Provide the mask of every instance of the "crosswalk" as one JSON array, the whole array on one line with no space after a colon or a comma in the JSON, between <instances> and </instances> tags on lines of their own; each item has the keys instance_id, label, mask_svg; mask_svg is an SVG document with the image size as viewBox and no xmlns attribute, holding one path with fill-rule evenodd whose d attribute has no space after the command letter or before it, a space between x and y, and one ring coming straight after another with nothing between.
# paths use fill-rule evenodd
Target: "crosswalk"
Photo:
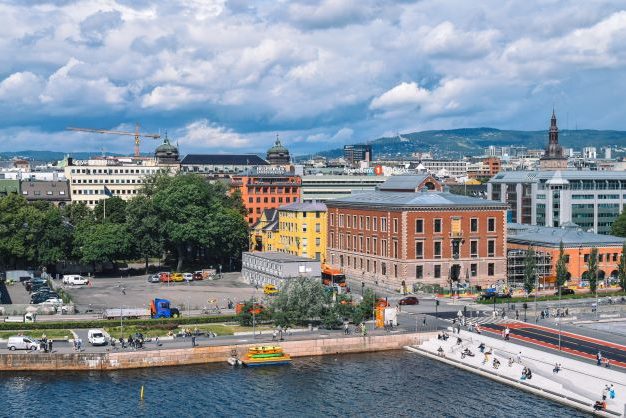
<instances>
[{"instance_id":1,"label":"crosswalk","mask_svg":"<svg viewBox=\"0 0 626 418\"><path fill-rule=\"evenodd\" d=\"M474 324L478 324L480 325L487 324L497 324L517 322L517 321L513 319L507 318L498 317L494 319L492 315L484 315L486 316L472 317L467 319L465 323L470 322ZM440 318L448 322L453 323L454 319L452 318Z\"/></svg>"}]
</instances>

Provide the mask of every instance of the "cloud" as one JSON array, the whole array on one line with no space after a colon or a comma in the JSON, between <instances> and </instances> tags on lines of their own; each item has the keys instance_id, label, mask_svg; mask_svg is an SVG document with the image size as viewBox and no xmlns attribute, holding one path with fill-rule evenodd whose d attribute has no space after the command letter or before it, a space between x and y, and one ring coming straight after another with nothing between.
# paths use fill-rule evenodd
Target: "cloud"
<instances>
[{"instance_id":1,"label":"cloud","mask_svg":"<svg viewBox=\"0 0 626 418\"><path fill-rule=\"evenodd\" d=\"M373 99L370 105L370 109L385 109L410 105L409 106L419 105L425 103L429 100L431 92L426 89L421 88L414 82L407 83L403 81L402 83L385 92L381 95Z\"/></svg>"},{"instance_id":2,"label":"cloud","mask_svg":"<svg viewBox=\"0 0 626 418\"><path fill-rule=\"evenodd\" d=\"M63 150L74 138L63 139L62 127L72 125L103 127L138 121L149 131L165 129L195 143L184 143L186 148L266 150L277 132L296 152L310 152L349 142L370 140L387 132L480 126L516 129L543 129L553 103L581 127L624 129L624 105L616 93L626 88L626 12L620 2L555 0L538 4L524 0L471 2L436 0L307 0L277 1L173 0L159 3L144 0L22 1L3 1L0 17L0 54L8 59L0 61L0 131L40 133L31 137L40 145ZM128 152L127 142L108 142L112 146ZM7 142L0 142L0 149L8 148Z\"/></svg>"},{"instance_id":3,"label":"cloud","mask_svg":"<svg viewBox=\"0 0 626 418\"><path fill-rule=\"evenodd\" d=\"M206 119L202 119L189 124L179 133L180 137L179 142L183 145L198 149L197 148L219 150L225 148L243 148L250 145L250 141L244 138L232 130L210 122Z\"/></svg>"}]
</instances>

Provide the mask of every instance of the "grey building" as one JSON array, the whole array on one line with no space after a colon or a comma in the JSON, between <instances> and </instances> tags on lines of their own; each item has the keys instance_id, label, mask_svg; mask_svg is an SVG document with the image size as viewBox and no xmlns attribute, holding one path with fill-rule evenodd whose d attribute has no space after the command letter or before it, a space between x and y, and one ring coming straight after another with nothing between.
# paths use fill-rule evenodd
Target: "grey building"
<instances>
[{"instance_id":1,"label":"grey building","mask_svg":"<svg viewBox=\"0 0 626 418\"><path fill-rule=\"evenodd\" d=\"M371 145L363 144L355 144L353 145L345 145L343 149L344 158L346 162L352 165L356 164L362 161L369 162L373 160L372 148Z\"/></svg>"},{"instance_id":2,"label":"grey building","mask_svg":"<svg viewBox=\"0 0 626 418\"><path fill-rule=\"evenodd\" d=\"M20 183L20 194L25 197L27 201L31 202L38 201L46 201L54 204L58 206L64 206L70 203L71 199L68 181L32 181L22 180Z\"/></svg>"},{"instance_id":3,"label":"grey building","mask_svg":"<svg viewBox=\"0 0 626 418\"><path fill-rule=\"evenodd\" d=\"M321 265L319 261L305 257L297 256L281 252L269 251L265 252L244 252L242 255L242 277L251 284L261 286L265 284L272 284L280 288L290 279L304 277L317 280L321 280Z\"/></svg>"},{"instance_id":4,"label":"grey building","mask_svg":"<svg viewBox=\"0 0 626 418\"><path fill-rule=\"evenodd\" d=\"M193 173L202 174L211 177L225 177L234 174L242 174L252 168L259 166L267 166L270 164L256 154L190 154L185 156L181 163L181 171L185 173Z\"/></svg>"},{"instance_id":5,"label":"grey building","mask_svg":"<svg viewBox=\"0 0 626 418\"><path fill-rule=\"evenodd\" d=\"M354 193L366 192L375 190L377 186L385 182L389 177L384 176L366 175L306 175L302 177L301 193L302 201L307 202L317 201L320 202L349 196Z\"/></svg>"},{"instance_id":6,"label":"grey building","mask_svg":"<svg viewBox=\"0 0 626 418\"><path fill-rule=\"evenodd\" d=\"M576 224L584 230L604 234L610 233L611 225L623 210L626 204L626 172L612 171L592 171L559 170L555 171L520 171L502 172L491 178L487 185L487 198L509 204L509 221L533 225L557 227L569 222Z\"/></svg>"}]
</instances>

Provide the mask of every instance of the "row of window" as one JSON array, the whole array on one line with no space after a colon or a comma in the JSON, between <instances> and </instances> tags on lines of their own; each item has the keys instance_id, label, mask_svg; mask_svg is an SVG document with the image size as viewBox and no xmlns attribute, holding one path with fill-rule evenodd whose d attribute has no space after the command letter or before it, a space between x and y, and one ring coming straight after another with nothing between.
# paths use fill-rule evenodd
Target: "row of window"
<instances>
[{"instance_id":1,"label":"row of window","mask_svg":"<svg viewBox=\"0 0 626 418\"><path fill-rule=\"evenodd\" d=\"M258 194L279 193L298 193L300 187L279 187L274 186L270 187L248 187L248 194Z\"/></svg>"},{"instance_id":2,"label":"row of window","mask_svg":"<svg viewBox=\"0 0 626 418\"><path fill-rule=\"evenodd\" d=\"M37 190L33 191L33 193L34 196L38 196L42 194L41 191ZM48 190L45 194L49 196L51 196L53 195L53 191ZM63 190L59 190L59 195L65 195L65 191ZM29 193L27 190L23 190L22 193L24 195L29 195Z\"/></svg>"},{"instance_id":3,"label":"row of window","mask_svg":"<svg viewBox=\"0 0 626 418\"><path fill-rule=\"evenodd\" d=\"M71 169L71 174L141 174L148 175L155 174L160 171L165 171L161 169Z\"/></svg>"},{"instance_id":4,"label":"row of window","mask_svg":"<svg viewBox=\"0 0 626 418\"><path fill-rule=\"evenodd\" d=\"M72 184L140 184L144 182L140 179L127 179L121 178L123 179L72 179Z\"/></svg>"},{"instance_id":5,"label":"row of window","mask_svg":"<svg viewBox=\"0 0 626 418\"><path fill-rule=\"evenodd\" d=\"M299 232L298 226L296 223L290 222L280 222L279 224L279 228L281 231L292 232ZM316 222L315 227L315 232L317 233L321 232L321 224ZM309 226L305 223L303 223L301 228L302 232L307 232Z\"/></svg>"},{"instance_id":6,"label":"row of window","mask_svg":"<svg viewBox=\"0 0 626 418\"><path fill-rule=\"evenodd\" d=\"M355 229L378 231L378 217L350 215L339 214L338 219L338 226ZM441 233L443 228L443 218L435 218L433 221L433 233ZM424 224L424 219L415 219L415 233L420 234L425 233ZM479 218L470 218L470 232L474 233L479 232ZM487 232L496 232L496 218L488 218L487 223ZM380 232L387 232L387 217L380 217ZM392 218L392 232L398 233L398 218ZM334 226L334 213L330 213L330 226ZM459 221L459 219L454 220Z\"/></svg>"},{"instance_id":7,"label":"row of window","mask_svg":"<svg viewBox=\"0 0 626 418\"><path fill-rule=\"evenodd\" d=\"M105 193L103 189L79 189L77 190L73 190L71 194L78 195L104 195ZM131 195L131 194L135 195L140 192L136 189L128 190L124 189L122 190L110 190L111 194L116 195Z\"/></svg>"}]
</instances>

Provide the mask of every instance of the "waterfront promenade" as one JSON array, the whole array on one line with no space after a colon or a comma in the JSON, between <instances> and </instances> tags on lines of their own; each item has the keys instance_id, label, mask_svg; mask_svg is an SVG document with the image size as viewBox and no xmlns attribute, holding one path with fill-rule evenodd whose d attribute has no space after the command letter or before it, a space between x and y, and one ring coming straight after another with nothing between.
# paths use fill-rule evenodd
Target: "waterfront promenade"
<instances>
[{"instance_id":1,"label":"waterfront promenade","mask_svg":"<svg viewBox=\"0 0 626 418\"><path fill-rule=\"evenodd\" d=\"M617 369L609 369L526 346L519 345L513 342L461 330L461 334L453 334L445 341L435 337L409 349L418 353L463 369L536 394L587 412L595 412L593 406L596 401L601 401L604 387L612 385L615 392L615 398L606 397L607 409L600 413L606 416L626 416L626 373ZM532 371L532 380L521 380L522 372L525 367ZM485 346L484 351L493 353L487 357L479 348L481 342ZM468 348L475 356L462 356L462 352ZM494 368L493 363L494 358L500 362L499 367ZM560 370L554 373L556 363L560 364ZM514 362L509 365L510 358ZM460 345L457 338L461 340Z\"/></svg>"}]
</instances>

